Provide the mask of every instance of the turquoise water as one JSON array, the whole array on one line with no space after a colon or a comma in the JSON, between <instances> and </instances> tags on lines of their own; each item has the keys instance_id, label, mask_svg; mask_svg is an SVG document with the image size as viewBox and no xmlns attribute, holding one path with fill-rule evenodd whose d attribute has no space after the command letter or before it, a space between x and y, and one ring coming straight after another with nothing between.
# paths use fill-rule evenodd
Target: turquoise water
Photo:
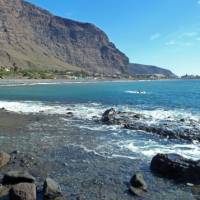
<instances>
[{"instance_id":1,"label":"turquoise water","mask_svg":"<svg viewBox=\"0 0 200 200\"><path fill-rule=\"evenodd\" d=\"M111 82L89 83L76 83L72 84L68 83L64 84L47 85L15 86L16 87L10 86L0 86L0 100L17 101L31 101L52 102L50 103L58 102L63 104L74 103L100 103L106 105L129 105L149 109L161 108L166 109L184 109L189 110L193 112L200 112L200 81L195 80L193 81L179 81L151 81L129 82Z\"/></svg>"},{"instance_id":2,"label":"turquoise water","mask_svg":"<svg viewBox=\"0 0 200 200\"><path fill-rule=\"evenodd\" d=\"M199 159L200 153L200 144L196 141L189 143L181 141L169 140L161 138L155 135L139 131L126 130L119 126L107 126L95 122L94 117L100 119L103 112L108 108L113 107L117 110L139 113L145 115L145 120L141 121L143 124L157 126L164 123L168 123L170 127L175 128L179 127L190 130L194 130L200 133L200 81L196 80L187 81L181 80L172 80L168 81L144 81L110 82L65 83L20 85L0 85L0 106L10 111L27 114L56 115L48 120L53 120L45 124L31 124L31 142L36 145L36 149L44 143L55 146L56 141L59 147L70 145L79 146L86 151L91 151L98 155L112 157L127 157L133 159L138 158L150 159L157 153L178 153L188 158ZM73 117L67 117L67 112L73 112ZM25 146L30 137L28 135L23 145ZM40 134L40 137L34 138L35 133ZM19 143L24 139L19 138Z\"/></svg>"}]
</instances>

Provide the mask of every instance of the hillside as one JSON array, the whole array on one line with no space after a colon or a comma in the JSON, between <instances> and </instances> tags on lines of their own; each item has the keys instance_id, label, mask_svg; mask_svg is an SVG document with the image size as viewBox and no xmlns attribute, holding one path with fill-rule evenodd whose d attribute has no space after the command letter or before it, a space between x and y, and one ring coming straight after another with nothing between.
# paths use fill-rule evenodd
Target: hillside
<instances>
[{"instance_id":1,"label":"hillside","mask_svg":"<svg viewBox=\"0 0 200 200\"><path fill-rule=\"evenodd\" d=\"M129 64L129 60L127 56L115 47L115 46L109 39L105 33L93 24L80 22L55 16L49 12L22 0L0 0L0 70L9 68L14 70L18 69L22 70L22 74L27 74L23 70L32 70L83 71L92 74L96 73L103 74L106 76L115 74L132 75L149 75L160 74L170 78L175 76L172 72L158 67L138 64ZM4 77L3 76L0 72L0 77Z\"/></svg>"},{"instance_id":2,"label":"hillside","mask_svg":"<svg viewBox=\"0 0 200 200\"><path fill-rule=\"evenodd\" d=\"M154 66L149 65L135 64L134 65L133 63L129 65L128 70L131 75L157 75L155 74L160 75L162 75L169 78L174 78L177 76L174 74L169 70L162 68Z\"/></svg>"},{"instance_id":3,"label":"hillside","mask_svg":"<svg viewBox=\"0 0 200 200\"><path fill-rule=\"evenodd\" d=\"M73 70L83 70L91 72L97 72L109 74L119 73L123 73L127 71L129 60L125 55L116 48L114 44L110 42L106 34L101 30L92 24L79 22L55 16L48 12L22 0L0 0L0 67L13 68L11 67L42 69Z\"/></svg>"}]
</instances>

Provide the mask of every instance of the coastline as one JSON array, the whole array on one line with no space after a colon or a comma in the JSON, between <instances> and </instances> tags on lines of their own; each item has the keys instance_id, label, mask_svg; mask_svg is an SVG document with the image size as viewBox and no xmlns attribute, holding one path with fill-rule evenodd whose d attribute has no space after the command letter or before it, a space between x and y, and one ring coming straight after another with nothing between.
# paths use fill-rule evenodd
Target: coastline
<instances>
[{"instance_id":1,"label":"coastline","mask_svg":"<svg viewBox=\"0 0 200 200\"><path fill-rule=\"evenodd\" d=\"M66 84L75 83L73 84L80 83L88 83L111 82L140 82L157 81L174 81L174 80L178 81L183 79L159 79L155 80L149 79L112 79L81 79L77 80L67 79L0 79L0 86L12 86L34 85L50 84L54 85L59 84Z\"/></svg>"},{"instance_id":2,"label":"coastline","mask_svg":"<svg viewBox=\"0 0 200 200\"><path fill-rule=\"evenodd\" d=\"M185 183L180 183L155 175L150 169L150 162L153 156L160 152L158 149L164 147L162 153L169 153L172 147L175 153L189 153L196 149L184 144L175 147L167 139L159 138L153 134L148 133L149 129L148 122L156 121L168 123L172 128L172 125L181 127L188 123L192 125L196 126L196 121L192 119L190 115L182 115L175 113L167 112L163 109L158 112L150 111L151 113L128 109L124 107L119 113L124 114L124 117L116 117L116 119L134 119L133 124L144 122L145 133L140 132L141 127L132 127L128 130L118 126L118 121L112 121L110 128L107 124L98 123L95 119L102 115L108 105L90 104L82 104L76 101L71 104L65 100L64 104L45 103L37 102L15 102L10 105L1 104L4 109L0 110L0 131L1 135L0 146L0 150L10 153L15 152L20 152L15 156L15 160L0 171L0 177L6 172L15 169L23 171L27 171L35 177L39 192L46 177L49 176L54 179L61 185L64 195L67 199L74 200L81 199L85 200L89 199L96 200L103 199L107 200L114 199L119 199L130 200L135 197L128 191L128 185L131 178L135 173L139 172L143 174L144 178L148 185L148 191L142 199L145 200L164 199L168 200L187 199L196 200L192 193L192 186L189 186ZM18 80L13 83L24 84L57 84L58 79L53 83L49 80ZM129 93L130 100L143 97L148 100L148 106L149 104L148 92L146 95L141 94L134 97ZM124 96L127 85L121 84L124 85L121 95ZM74 81L59 80L62 83L74 83ZM22 88L11 88L12 91L20 91ZM55 86L55 90L49 93L53 94L58 90ZM153 127L153 130L158 130L160 133L160 128ZM96 88L91 85L95 94ZM32 94L27 86L31 99ZM8 84L5 79L3 85ZM63 91L68 90L66 85ZM6 87L1 90L8 91ZM152 83L153 89L156 83ZM83 80L78 83L85 83ZM14 80L9 80L11 84ZM150 83L145 83L148 87ZM199 155L197 150L195 155ZM88 84L85 88L89 89ZM75 98L81 98L81 95ZM175 120L175 123L169 124ZM134 82L131 87L135 86ZM67 95L64 99L68 99ZM194 146L198 144L190 144ZM89 94L89 99L92 99Z\"/></svg>"},{"instance_id":3,"label":"coastline","mask_svg":"<svg viewBox=\"0 0 200 200\"><path fill-rule=\"evenodd\" d=\"M134 198L141 199L141 198L133 196L128 190L128 183L130 179L135 173L139 172L143 173L148 186L148 191L142 199L147 200L163 199L165 196L165 200L186 199L196 200L192 193L192 187L189 187L183 184L178 184L173 181L159 177L151 172L149 168L149 162L144 161L142 158L138 159L132 159L125 157L110 157L107 155L102 155L84 148L80 145L66 144L63 147L63 137L62 143L58 142L56 138L62 137L58 131L55 137L52 135L55 129L47 126L46 124L51 124L56 121L59 120L57 115L44 115L40 113L36 115L28 114L29 115L18 114L1 110L0 112L1 120L7 121L7 130L10 134L10 129L14 125L9 121L17 121L21 129L14 129L11 135L1 130L3 136L9 138L14 138L9 141L1 143L1 150L7 151L8 153L17 152L13 161L1 170L0 174L1 178L4 173L13 169L23 171L27 171L36 178L36 182L38 186L38 199L42 200L42 185L45 178L49 176L55 179L61 186L65 200L66 199L74 200L79 199L91 199L96 200L103 199L107 200L112 199L122 199L130 200ZM67 135L67 139L81 137L81 134L78 130L68 127ZM55 143L51 145L46 140L45 142L43 137L50 138L53 136ZM44 124L42 130L38 130L36 125L37 123ZM33 129L30 127L35 127L36 132L32 133ZM4 138L4 142L8 139Z\"/></svg>"}]
</instances>

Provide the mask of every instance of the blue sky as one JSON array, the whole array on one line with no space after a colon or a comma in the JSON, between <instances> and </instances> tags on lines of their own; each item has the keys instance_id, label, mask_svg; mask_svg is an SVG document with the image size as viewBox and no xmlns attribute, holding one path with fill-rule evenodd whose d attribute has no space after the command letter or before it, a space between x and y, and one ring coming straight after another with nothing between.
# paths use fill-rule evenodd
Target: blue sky
<instances>
[{"instance_id":1,"label":"blue sky","mask_svg":"<svg viewBox=\"0 0 200 200\"><path fill-rule=\"evenodd\" d=\"M57 15L68 18L85 22L90 22L95 24L107 33L111 41L115 43L117 47L129 57L131 62L146 64L150 64L168 68L179 75L186 74L200 74L200 0L28 0L28 1L48 10Z\"/></svg>"}]
</instances>

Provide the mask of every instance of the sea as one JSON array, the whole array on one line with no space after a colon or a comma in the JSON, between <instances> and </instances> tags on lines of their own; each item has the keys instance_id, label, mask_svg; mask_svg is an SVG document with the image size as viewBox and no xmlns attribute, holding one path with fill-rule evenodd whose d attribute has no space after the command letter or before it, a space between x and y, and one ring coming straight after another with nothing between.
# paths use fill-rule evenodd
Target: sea
<instances>
[{"instance_id":1,"label":"sea","mask_svg":"<svg viewBox=\"0 0 200 200\"><path fill-rule=\"evenodd\" d=\"M189 129L195 126L200 131L200 80L161 80L157 81L106 81L97 82L93 81L83 82L61 82L57 81L51 83L47 82L37 83L12 84L0 83L0 108L4 108L9 111L25 115L42 115L49 116L49 120L35 123L29 124L26 133L19 133L12 135L1 134L0 145L12 146L13 149L21 148L22 151L41 149L44 145L56 149L63 149L71 146L78 147L87 152L92 152L97 155L109 158L117 158L140 159L150 161L155 154L160 153L177 153L187 158L198 160L200 157L200 145L198 141L191 142L176 140L170 140L166 138L161 138L157 135L141 131L127 130L120 126L110 126L99 123L95 119L100 118L105 110L110 108L114 108L118 111L141 113L146 117L145 124L159 124L165 122L169 122L178 126L183 126ZM182 119L182 124L176 123ZM69 113L73 113L73 116L68 116Z\"/></svg>"}]
</instances>

